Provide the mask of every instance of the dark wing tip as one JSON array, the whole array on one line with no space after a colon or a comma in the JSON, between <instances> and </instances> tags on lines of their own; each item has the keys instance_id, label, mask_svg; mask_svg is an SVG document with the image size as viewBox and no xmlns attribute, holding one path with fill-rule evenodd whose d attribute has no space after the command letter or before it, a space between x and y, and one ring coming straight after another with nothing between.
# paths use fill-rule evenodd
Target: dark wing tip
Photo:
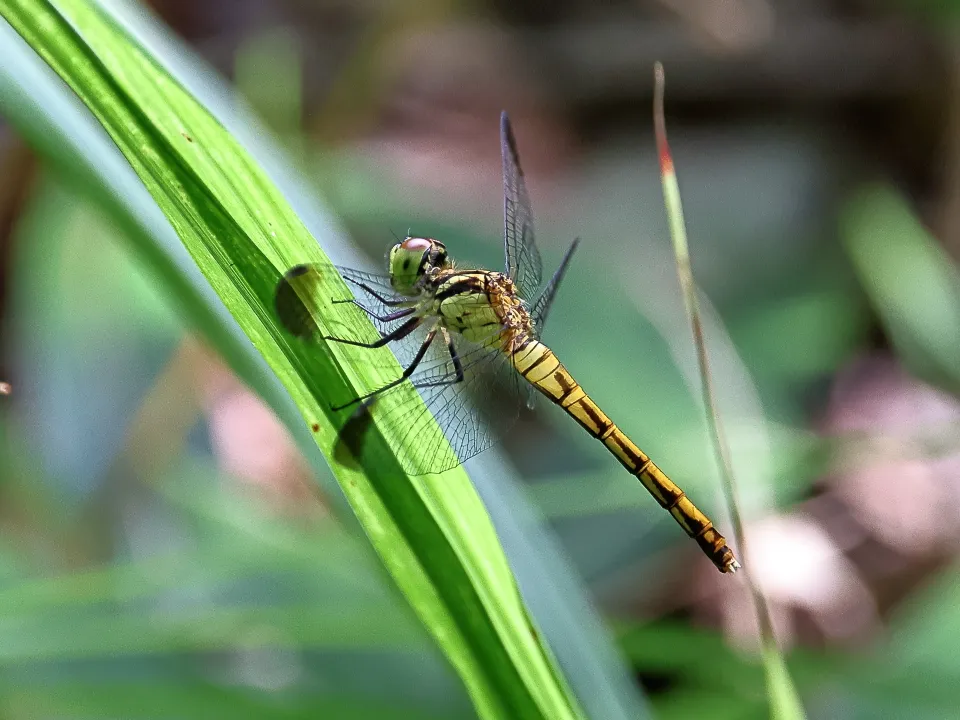
<instances>
[{"instance_id":1,"label":"dark wing tip","mask_svg":"<svg viewBox=\"0 0 960 720\"><path fill-rule=\"evenodd\" d=\"M518 149L512 127L506 111L501 111L501 139L503 158L505 164L509 162L515 169L518 176L523 177L524 174L520 163Z\"/></svg>"},{"instance_id":2,"label":"dark wing tip","mask_svg":"<svg viewBox=\"0 0 960 720\"><path fill-rule=\"evenodd\" d=\"M314 297L321 274L316 265L300 264L290 268L278 282L274 297L274 306L276 314L284 328L293 335L302 338L313 338L319 333L319 328L303 297Z\"/></svg>"}]
</instances>

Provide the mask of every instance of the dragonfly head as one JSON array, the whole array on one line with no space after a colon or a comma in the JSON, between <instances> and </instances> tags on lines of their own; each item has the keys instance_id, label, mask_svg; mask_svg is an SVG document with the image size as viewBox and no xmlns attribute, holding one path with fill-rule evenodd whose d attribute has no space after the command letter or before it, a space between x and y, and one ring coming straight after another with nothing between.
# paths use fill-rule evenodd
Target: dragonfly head
<instances>
[{"instance_id":1,"label":"dragonfly head","mask_svg":"<svg viewBox=\"0 0 960 720\"><path fill-rule=\"evenodd\" d=\"M394 290L403 295L416 295L419 291L418 282L432 269L446 267L449 263L446 248L442 242L428 238L407 237L401 242L393 246L389 253L389 267L390 277Z\"/></svg>"}]
</instances>

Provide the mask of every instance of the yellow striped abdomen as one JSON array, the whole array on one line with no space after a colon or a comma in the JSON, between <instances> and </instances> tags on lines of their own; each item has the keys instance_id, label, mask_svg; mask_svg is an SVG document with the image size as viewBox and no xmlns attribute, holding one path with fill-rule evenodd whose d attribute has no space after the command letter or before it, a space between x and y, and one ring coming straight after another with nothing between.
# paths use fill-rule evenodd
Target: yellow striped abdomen
<instances>
[{"instance_id":1,"label":"yellow striped abdomen","mask_svg":"<svg viewBox=\"0 0 960 720\"><path fill-rule=\"evenodd\" d=\"M531 341L512 354L514 366L523 377L553 402L561 407L592 435L601 441L628 471L637 477L658 503L670 513L687 534L697 542L705 553L722 572L733 572L740 566L725 539L714 527L712 521L687 498L684 492L659 469L600 409L586 394L549 348L537 341Z\"/></svg>"}]
</instances>

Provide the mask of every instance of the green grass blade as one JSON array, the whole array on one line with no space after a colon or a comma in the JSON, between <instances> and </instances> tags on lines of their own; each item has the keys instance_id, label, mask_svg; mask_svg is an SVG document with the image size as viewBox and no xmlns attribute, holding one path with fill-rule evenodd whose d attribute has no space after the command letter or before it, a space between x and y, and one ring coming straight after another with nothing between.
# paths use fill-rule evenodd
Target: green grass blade
<instances>
[{"instance_id":1,"label":"green grass blade","mask_svg":"<svg viewBox=\"0 0 960 720\"><path fill-rule=\"evenodd\" d=\"M330 458L341 419L330 411L330 401L382 384L389 378L351 349L320 347L309 353L288 338L273 319L272 298L276 280L289 265L306 261L324 261L320 249L271 181L233 137L98 5L78 0L52 2L0 1L0 13L82 99L127 158L227 308L292 396L325 455ZM365 472L332 463L337 480L389 572L461 676L481 716L493 718L577 717L579 712L557 668L531 628L513 578L483 505L462 469L437 478L413 479L401 472L395 444L372 432ZM348 296L341 279L332 273L324 278L326 297ZM325 324L343 321L339 313L319 318Z\"/></svg>"},{"instance_id":2,"label":"green grass blade","mask_svg":"<svg viewBox=\"0 0 960 720\"><path fill-rule=\"evenodd\" d=\"M141 263L150 268L182 315L201 327L200 318L210 315L223 326L226 342L215 345L240 375L262 395L284 421L315 468L317 477L344 523L354 525L356 521L296 405L233 320L138 177L86 107L0 17L0 110L52 167L86 197L97 202L125 232L113 235ZM542 526L542 518L530 509L511 468L492 449L469 463L483 501L492 518L523 595L539 629L565 669L577 698L590 717L639 718L648 716L637 687L572 568ZM358 264L351 244L340 236L338 225L317 200L316 192L290 166L266 131L195 53L140 6L120 0L110 4L125 30L163 62L165 68L215 115L271 175L314 236L322 239L335 262ZM382 203L385 196L374 193L365 202Z\"/></svg>"},{"instance_id":3,"label":"green grass blade","mask_svg":"<svg viewBox=\"0 0 960 720\"><path fill-rule=\"evenodd\" d=\"M663 106L664 74L662 65L657 63L655 69L655 93L654 116L665 204L673 243L679 280L697 351L704 407L715 448L715 452L734 521L735 535L746 566L741 572L746 577L760 629L761 656L764 666L771 716L777 720L801 720L806 716L782 654L775 639L766 598L751 576L742 521L736 495L735 482L730 455L719 414L709 364L699 305L698 290L693 276L678 181L667 139Z\"/></svg>"}]
</instances>

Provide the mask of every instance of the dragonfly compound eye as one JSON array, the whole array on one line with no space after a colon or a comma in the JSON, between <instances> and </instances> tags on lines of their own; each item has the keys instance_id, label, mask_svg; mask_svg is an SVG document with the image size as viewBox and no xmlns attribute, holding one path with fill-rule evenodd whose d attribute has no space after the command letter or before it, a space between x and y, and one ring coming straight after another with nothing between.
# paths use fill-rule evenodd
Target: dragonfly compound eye
<instances>
[{"instance_id":1,"label":"dragonfly compound eye","mask_svg":"<svg viewBox=\"0 0 960 720\"><path fill-rule=\"evenodd\" d=\"M434 245L431 240L423 238L408 238L393 247L389 257L390 279L393 289L397 292L404 295L414 295L417 291L417 283L431 261Z\"/></svg>"},{"instance_id":2,"label":"dragonfly compound eye","mask_svg":"<svg viewBox=\"0 0 960 720\"><path fill-rule=\"evenodd\" d=\"M431 240L424 238L418 238L408 237L399 245L402 250L414 252L418 251L422 252L430 249L433 244Z\"/></svg>"}]
</instances>

